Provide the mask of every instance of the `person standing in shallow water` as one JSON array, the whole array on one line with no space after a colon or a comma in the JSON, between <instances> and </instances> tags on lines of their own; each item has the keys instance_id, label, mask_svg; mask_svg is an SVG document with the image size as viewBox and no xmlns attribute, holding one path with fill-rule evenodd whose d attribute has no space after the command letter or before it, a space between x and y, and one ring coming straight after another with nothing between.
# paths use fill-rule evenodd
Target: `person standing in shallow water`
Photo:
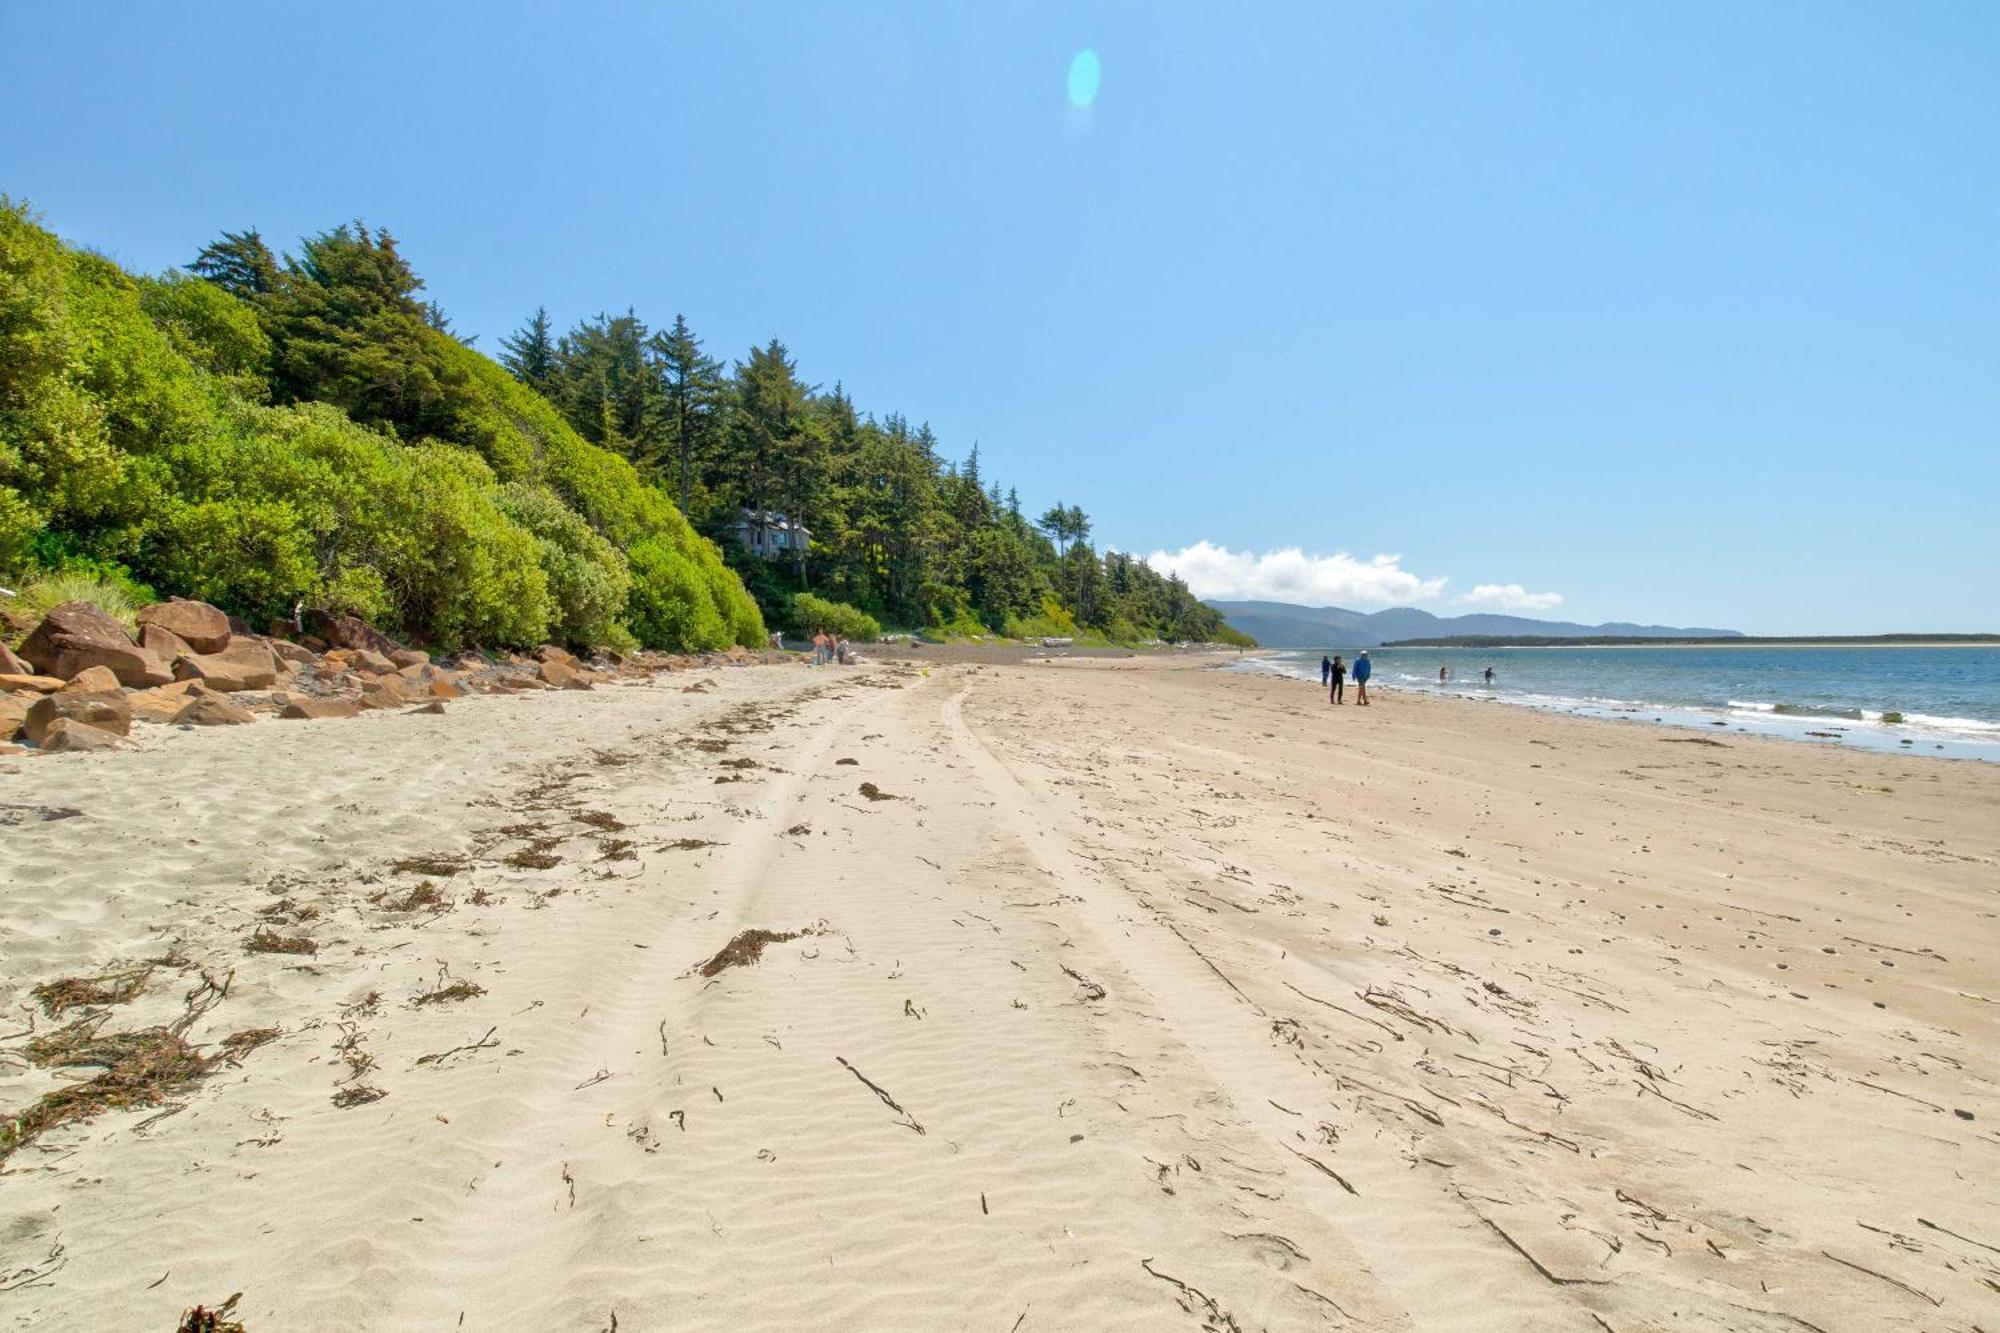
<instances>
[{"instance_id":1,"label":"person standing in shallow water","mask_svg":"<svg viewBox=\"0 0 2000 1333\"><path fill-rule=\"evenodd\" d=\"M1327 666L1327 676L1330 686L1330 704L1344 704L1344 681L1348 670L1339 656L1335 656Z\"/></svg>"},{"instance_id":2,"label":"person standing in shallow water","mask_svg":"<svg viewBox=\"0 0 2000 1333\"><path fill-rule=\"evenodd\" d=\"M1357 688L1357 706L1367 706L1369 702L1366 687L1373 669L1367 650L1362 650L1358 655L1353 667L1352 675Z\"/></svg>"},{"instance_id":3,"label":"person standing in shallow water","mask_svg":"<svg viewBox=\"0 0 2000 1333\"><path fill-rule=\"evenodd\" d=\"M1329 684L1333 665L1327 656L1323 654L1322 661L1322 685L1325 686Z\"/></svg>"}]
</instances>

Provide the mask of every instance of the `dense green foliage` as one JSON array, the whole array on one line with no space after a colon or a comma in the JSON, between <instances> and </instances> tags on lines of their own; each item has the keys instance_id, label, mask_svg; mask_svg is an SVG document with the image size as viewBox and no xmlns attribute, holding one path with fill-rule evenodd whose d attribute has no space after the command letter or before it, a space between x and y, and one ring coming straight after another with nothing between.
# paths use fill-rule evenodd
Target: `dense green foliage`
<instances>
[{"instance_id":1,"label":"dense green foliage","mask_svg":"<svg viewBox=\"0 0 2000 1333\"><path fill-rule=\"evenodd\" d=\"M1119 552L1093 550L1085 512L1062 504L1030 523L1013 493L984 482L976 445L962 466L944 461L929 427L860 414L844 391L806 384L785 344L773 338L725 370L682 319L654 332L632 311L586 321L559 337L542 311L504 342L500 365L458 339L387 231L341 225L280 256L253 230L225 233L179 274L143 278L59 242L18 207L0 198L0 575L31 581L54 570L208 600L258 625L303 606L357 614L426 644L524 645L542 640L697 650L764 641L764 617L802 629L813 616L839 614L848 637L872 637L879 622L951 633L1090 634L1121 640L1221 640L1233 634L1180 583ZM754 553L743 534L795 533L787 519L811 531Z\"/></svg>"},{"instance_id":2,"label":"dense green foliage","mask_svg":"<svg viewBox=\"0 0 2000 1333\"><path fill-rule=\"evenodd\" d=\"M306 241L298 258L277 258L254 232L227 234L190 265L198 277L133 278L103 259L64 247L17 207L0 200L0 573L35 580L36 570L77 571L211 601L258 624L303 604L362 615L416 639L444 646L530 644L552 636L577 645L632 643L689 650L762 642L759 611L718 553L622 455L590 444L544 399L449 334L389 235L343 226Z\"/></svg>"},{"instance_id":3,"label":"dense green foliage","mask_svg":"<svg viewBox=\"0 0 2000 1333\"><path fill-rule=\"evenodd\" d=\"M847 604L821 598L810 593L802 592L794 595L790 604L790 621L793 631L804 638L823 632L842 638L866 642L881 637L881 626L873 617Z\"/></svg>"},{"instance_id":4,"label":"dense green foliage","mask_svg":"<svg viewBox=\"0 0 2000 1333\"><path fill-rule=\"evenodd\" d=\"M1178 581L1126 555L1089 546L1090 520L1080 507L1060 504L1030 523L1013 492L984 482L977 446L961 466L944 460L931 430L896 415L864 418L839 386L824 391L803 381L786 345L775 339L751 349L727 372L681 318L656 333L632 311L588 319L560 337L540 310L505 341L502 363L556 407L582 437L622 456L678 503L696 527L719 543L772 620L802 629L794 598L806 592L837 600L889 624L952 633L1096 635L1114 640L1243 641ZM775 545L760 558L739 541L740 531L781 531L791 521L804 522L810 542Z\"/></svg>"}]
</instances>

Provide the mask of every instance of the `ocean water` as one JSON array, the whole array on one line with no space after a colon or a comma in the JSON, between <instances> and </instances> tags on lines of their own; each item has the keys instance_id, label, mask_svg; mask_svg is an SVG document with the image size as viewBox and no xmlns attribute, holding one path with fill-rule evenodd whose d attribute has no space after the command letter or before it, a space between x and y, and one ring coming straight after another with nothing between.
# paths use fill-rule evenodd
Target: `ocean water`
<instances>
[{"instance_id":1,"label":"ocean water","mask_svg":"<svg viewBox=\"0 0 2000 1333\"><path fill-rule=\"evenodd\" d=\"M1936 647L1761 647L1658 646L1646 647L1369 649L1375 667L1370 687L1438 693L1585 715L1776 736L1813 743L2000 762L2000 646ZM1321 651L1279 651L1243 659L1234 669L1270 672L1318 684ZM1489 664L1497 674L1489 686L1482 675ZM1353 650L1337 650L1351 663Z\"/></svg>"}]
</instances>

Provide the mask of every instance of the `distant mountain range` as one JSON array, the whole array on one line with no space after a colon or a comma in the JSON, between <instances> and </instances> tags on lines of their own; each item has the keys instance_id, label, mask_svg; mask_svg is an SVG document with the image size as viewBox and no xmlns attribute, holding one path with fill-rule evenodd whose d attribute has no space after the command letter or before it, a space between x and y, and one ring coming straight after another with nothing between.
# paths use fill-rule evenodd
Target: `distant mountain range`
<instances>
[{"instance_id":1,"label":"distant mountain range","mask_svg":"<svg viewBox=\"0 0 2000 1333\"><path fill-rule=\"evenodd\" d=\"M1443 617L1415 608L1399 607L1369 614L1333 607L1310 607L1266 601L1209 601L1233 627L1257 639L1264 647L1285 648L1371 647L1393 640L1461 635L1566 637L1609 636L1657 638L1684 637L1742 637L1739 631L1701 627L1689 628L1615 623L1587 625L1494 614L1477 614Z\"/></svg>"}]
</instances>

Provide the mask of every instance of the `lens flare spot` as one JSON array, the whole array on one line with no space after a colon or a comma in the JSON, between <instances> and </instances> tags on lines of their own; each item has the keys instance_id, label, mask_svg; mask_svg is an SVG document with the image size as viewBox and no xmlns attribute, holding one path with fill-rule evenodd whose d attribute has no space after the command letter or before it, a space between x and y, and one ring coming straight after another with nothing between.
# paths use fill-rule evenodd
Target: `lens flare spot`
<instances>
[{"instance_id":1,"label":"lens flare spot","mask_svg":"<svg viewBox=\"0 0 2000 1333\"><path fill-rule=\"evenodd\" d=\"M1097 97L1101 80L1101 68L1099 59L1095 51L1087 48L1078 52L1071 61L1068 77L1068 95L1071 105L1081 108L1089 107Z\"/></svg>"}]
</instances>

